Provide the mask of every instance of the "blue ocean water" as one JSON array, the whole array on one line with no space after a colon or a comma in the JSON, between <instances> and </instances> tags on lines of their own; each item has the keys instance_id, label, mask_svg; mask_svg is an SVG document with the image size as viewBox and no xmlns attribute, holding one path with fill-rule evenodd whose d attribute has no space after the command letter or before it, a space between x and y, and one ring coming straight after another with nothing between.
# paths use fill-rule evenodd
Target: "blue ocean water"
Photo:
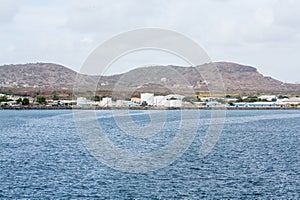
<instances>
[{"instance_id":1,"label":"blue ocean water","mask_svg":"<svg viewBox=\"0 0 300 200\"><path fill-rule=\"evenodd\" d=\"M292 110L228 111L222 134L209 156L202 158L198 156L200 147L209 124L210 111L200 111L200 122L198 132L192 144L181 157L167 167L146 173L131 173L123 172L110 168L93 157L85 148L77 132L72 111L68 110L26 110L22 111L12 110L1 110L0 115L0 199L12 198L17 199L79 199L83 198L94 199L300 199L300 111ZM113 116L111 111L97 111L99 124L117 147L133 152L150 152L167 144L170 139L175 136L180 123L180 110L167 111L167 120L161 134L155 135L150 140L136 139L123 133L116 124L114 117L122 118L122 116ZM141 111L130 111L132 115L132 120L141 126L146 126L151 122L148 114Z\"/></svg>"}]
</instances>

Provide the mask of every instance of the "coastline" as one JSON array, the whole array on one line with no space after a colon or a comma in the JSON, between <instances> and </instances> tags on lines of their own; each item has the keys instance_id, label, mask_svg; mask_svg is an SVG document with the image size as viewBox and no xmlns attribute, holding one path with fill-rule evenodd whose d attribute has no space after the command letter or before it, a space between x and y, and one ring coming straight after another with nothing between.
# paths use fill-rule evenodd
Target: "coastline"
<instances>
[{"instance_id":1,"label":"coastline","mask_svg":"<svg viewBox=\"0 0 300 200\"><path fill-rule=\"evenodd\" d=\"M7 106L3 107L0 107L0 110L300 110L300 107L82 107L62 106L57 106L53 107L49 106Z\"/></svg>"}]
</instances>

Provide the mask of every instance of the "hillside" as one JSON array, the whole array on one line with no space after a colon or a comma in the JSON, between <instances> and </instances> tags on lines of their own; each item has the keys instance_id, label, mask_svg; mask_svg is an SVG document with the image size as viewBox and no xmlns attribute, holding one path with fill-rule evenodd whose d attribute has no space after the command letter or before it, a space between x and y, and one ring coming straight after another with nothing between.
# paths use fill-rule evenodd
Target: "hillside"
<instances>
[{"instance_id":1,"label":"hillside","mask_svg":"<svg viewBox=\"0 0 300 200\"><path fill-rule=\"evenodd\" d=\"M30 87L53 88L72 88L77 74L78 73L68 68L61 65L49 63L30 63L28 64L6 65L0 66L0 84L3 86L8 85L6 86ZM87 84L92 81L91 77L83 76L83 80L84 80L83 84Z\"/></svg>"},{"instance_id":2,"label":"hillside","mask_svg":"<svg viewBox=\"0 0 300 200\"><path fill-rule=\"evenodd\" d=\"M221 79L216 75L220 74L227 93L233 93L237 94L248 93L275 93L296 94L300 93L300 84L286 84L270 77L266 77L259 73L256 68L228 62L216 62L193 67L167 66L151 66L134 69L126 73L110 76L103 76L99 79L99 76L79 75L74 71L61 65L49 63L34 63L14 65L4 65L0 66L0 85L2 90L7 88L20 91L31 88L42 88L50 90L67 89L72 90L74 85L74 81L79 79L80 87L89 90L93 89L94 84L99 80L98 89L107 91L113 88L119 88L123 90L126 88L132 91L155 91L168 92L178 90L192 89L202 91L214 85L219 84Z\"/></svg>"},{"instance_id":3,"label":"hillside","mask_svg":"<svg viewBox=\"0 0 300 200\"><path fill-rule=\"evenodd\" d=\"M258 72L256 68L229 62L216 62L193 67L165 66L149 66L132 70L122 75L118 83L118 85L129 87L142 87L143 85L158 84L165 87L182 89L192 87L196 90L205 90L208 86L223 83L227 93L235 93L239 94L246 93L287 93L300 94L300 84L286 84L273 78L264 76ZM218 80L221 78L217 74L221 75L222 80ZM207 69L212 69L211 71Z\"/></svg>"}]
</instances>

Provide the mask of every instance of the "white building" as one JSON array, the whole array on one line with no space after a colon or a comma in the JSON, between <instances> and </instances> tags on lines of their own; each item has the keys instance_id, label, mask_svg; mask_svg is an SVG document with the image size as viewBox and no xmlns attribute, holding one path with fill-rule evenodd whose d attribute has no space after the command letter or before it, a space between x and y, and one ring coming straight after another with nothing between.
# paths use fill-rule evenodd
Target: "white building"
<instances>
[{"instance_id":1,"label":"white building","mask_svg":"<svg viewBox=\"0 0 300 200\"><path fill-rule=\"evenodd\" d=\"M77 106L84 107L90 107L91 105L91 103L87 101L88 100L84 97L78 97L77 100Z\"/></svg>"},{"instance_id":2,"label":"white building","mask_svg":"<svg viewBox=\"0 0 300 200\"><path fill-rule=\"evenodd\" d=\"M273 101L271 100L276 99L276 95L264 95L257 97L262 100Z\"/></svg>"},{"instance_id":3,"label":"white building","mask_svg":"<svg viewBox=\"0 0 300 200\"><path fill-rule=\"evenodd\" d=\"M234 106L237 107L276 107L276 102L248 102L250 103L246 102L241 102L239 103L234 103Z\"/></svg>"},{"instance_id":4,"label":"white building","mask_svg":"<svg viewBox=\"0 0 300 200\"><path fill-rule=\"evenodd\" d=\"M164 96L154 96L154 106L165 106L166 101L166 97Z\"/></svg>"},{"instance_id":5,"label":"white building","mask_svg":"<svg viewBox=\"0 0 300 200\"><path fill-rule=\"evenodd\" d=\"M84 104L88 103L87 102L87 99L84 97L78 97L77 100L77 105Z\"/></svg>"},{"instance_id":6,"label":"white building","mask_svg":"<svg viewBox=\"0 0 300 200\"><path fill-rule=\"evenodd\" d=\"M225 104L219 103L221 102L214 101L210 101L205 103L206 107L225 107Z\"/></svg>"},{"instance_id":7,"label":"white building","mask_svg":"<svg viewBox=\"0 0 300 200\"><path fill-rule=\"evenodd\" d=\"M170 100L166 101L166 102L165 106L168 107L174 108L177 107L175 108L182 107L182 100Z\"/></svg>"},{"instance_id":8,"label":"white building","mask_svg":"<svg viewBox=\"0 0 300 200\"><path fill-rule=\"evenodd\" d=\"M121 100L117 100L116 103L116 107L129 107L129 106L131 102L132 101Z\"/></svg>"},{"instance_id":9,"label":"white building","mask_svg":"<svg viewBox=\"0 0 300 200\"><path fill-rule=\"evenodd\" d=\"M100 106L105 107L111 107L112 105L112 98L108 97L106 97L102 98L102 100L100 102Z\"/></svg>"},{"instance_id":10,"label":"white building","mask_svg":"<svg viewBox=\"0 0 300 200\"><path fill-rule=\"evenodd\" d=\"M78 106L78 101L70 100L59 100L57 101L53 101L54 104L58 105L62 105L66 106L75 105L77 104Z\"/></svg>"},{"instance_id":11,"label":"white building","mask_svg":"<svg viewBox=\"0 0 300 200\"><path fill-rule=\"evenodd\" d=\"M228 102L235 102L239 99L235 98L226 98L225 101Z\"/></svg>"},{"instance_id":12,"label":"white building","mask_svg":"<svg viewBox=\"0 0 300 200\"><path fill-rule=\"evenodd\" d=\"M278 99L276 103L278 106L282 106L295 105L300 105L300 97L290 97L292 98Z\"/></svg>"},{"instance_id":13,"label":"white building","mask_svg":"<svg viewBox=\"0 0 300 200\"><path fill-rule=\"evenodd\" d=\"M152 93L141 93L141 103L144 102L148 103L146 104L152 106L154 105L154 94Z\"/></svg>"},{"instance_id":14,"label":"white building","mask_svg":"<svg viewBox=\"0 0 300 200\"><path fill-rule=\"evenodd\" d=\"M168 100L173 100L171 99L176 100L183 100L183 99L185 96L177 94L169 94L171 95L167 95L166 98Z\"/></svg>"},{"instance_id":15,"label":"white building","mask_svg":"<svg viewBox=\"0 0 300 200\"><path fill-rule=\"evenodd\" d=\"M141 105L134 102L125 100L117 100L115 104L116 107L137 107Z\"/></svg>"}]
</instances>

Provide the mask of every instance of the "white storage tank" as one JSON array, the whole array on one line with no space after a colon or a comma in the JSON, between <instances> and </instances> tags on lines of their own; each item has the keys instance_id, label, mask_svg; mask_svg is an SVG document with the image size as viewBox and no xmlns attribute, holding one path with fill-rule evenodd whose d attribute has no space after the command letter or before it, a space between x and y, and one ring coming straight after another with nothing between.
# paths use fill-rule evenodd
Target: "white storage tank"
<instances>
[{"instance_id":1,"label":"white storage tank","mask_svg":"<svg viewBox=\"0 0 300 200\"><path fill-rule=\"evenodd\" d=\"M148 105L153 106L154 104L154 94L152 93L141 93L141 103L145 101L147 104Z\"/></svg>"},{"instance_id":2,"label":"white storage tank","mask_svg":"<svg viewBox=\"0 0 300 200\"><path fill-rule=\"evenodd\" d=\"M108 97L104 97L100 103L101 106L106 107L111 107L112 105L112 98Z\"/></svg>"},{"instance_id":3,"label":"white storage tank","mask_svg":"<svg viewBox=\"0 0 300 200\"><path fill-rule=\"evenodd\" d=\"M166 98L165 96L154 96L154 106L165 106Z\"/></svg>"}]
</instances>

